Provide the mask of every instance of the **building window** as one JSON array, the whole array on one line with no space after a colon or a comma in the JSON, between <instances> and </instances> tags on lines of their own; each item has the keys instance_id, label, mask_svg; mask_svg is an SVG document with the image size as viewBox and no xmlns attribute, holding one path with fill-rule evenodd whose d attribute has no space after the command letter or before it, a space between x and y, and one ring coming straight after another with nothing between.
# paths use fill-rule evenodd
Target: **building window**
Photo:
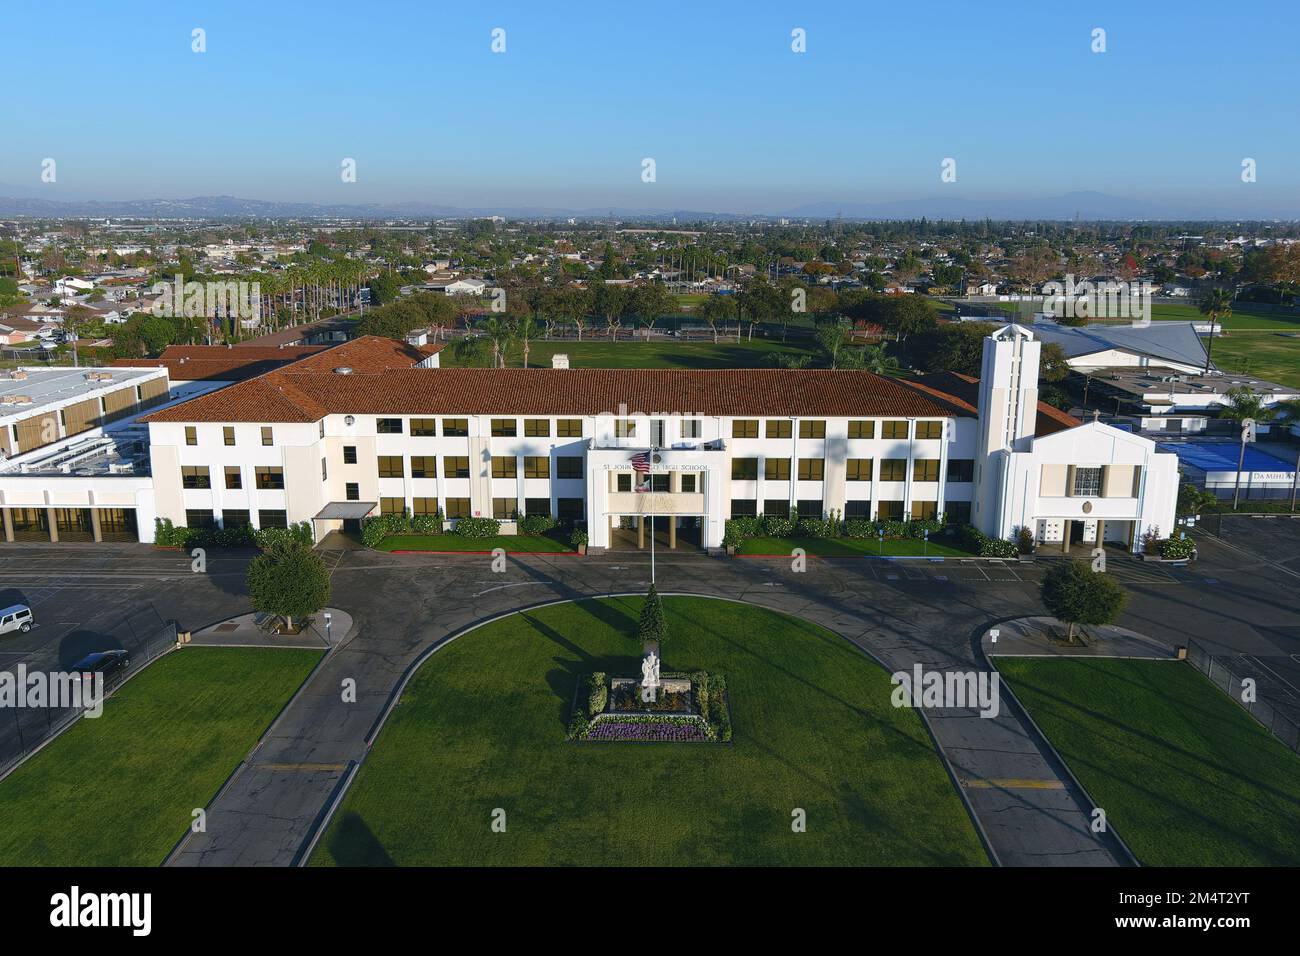
<instances>
[{"instance_id":1,"label":"building window","mask_svg":"<svg viewBox=\"0 0 1300 956\"><path fill-rule=\"evenodd\" d=\"M846 481L868 481L872 480L872 459L848 459L846 463L847 470L846 475Z\"/></svg>"},{"instance_id":2,"label":"building window","mask_svg":"<svg viewBox=\"0 0 1300 956\"><path fill-rule=\"evenodd\" d=\"M550 419L524 419L524 433L526 437L550 437Z\"/></svg>"},{"instance_id":3,"label":"building window","mask_svg":"<svg viewBox=\"0 0 1300 956\"><path fill-rule=\"evenodd\" d=\"M273 428L268 426L263 426L261 429L261 444L264 446L273 446Z\"/></svg>"},{"instance_id":4,"label":"building window","mask_svg":"<svg viewBox=\"0 0 1300 956\"><path fill-rule=\"evenodd\" d=\"M756 516L757 512L757 503L756 499L732 499L731 506L731 518Z\"/></svg>"},{"instance_id":5,"label":"building window","mask_svg":"<svg viewBox=\"0 0 1300 956\"><path fill-rule=\"evenodd\" d=\"M412 504L412 511L413 515L436 515L438 511L437 497L418 497L413 499Z\"/></svg>"},{"instance_id":6,"label":"building window","mask_svg":"<svg viewBox=\"0 0 1300 956\"><path fill-rule=\"evenodd\" d=\"M577 438L582 437L582 419L558 419L556 423L556 433L557 437L568 437Z\"/></svg>"},{"instance_id":7,"label":"building window","mask_svg":"<svg viewBox=\"0 0 1300 956\"><path fill-rule=\"evenodd\" d=\"M276 466L257 466L255 470L255 488L263 490L283 490L284 486L283 468Z\"/></svg>"},{"instance_id":8,"label":"building window","mask_svg":"<svg viewBox=\"0 0 1300 956\"><path fill-rule=\"evenodd\" d=\"M357 450L356 446L343 446L343 460L344 464L350 464L355 465L357 462Z\"/></svg>"},{"instance_id":9,"label":"building window","mask_svg":"<svg viewBox=\"0 0 1300 956\"><path fill-rule=\"evenodd\" d=\"M182 466L181 470L182 478L182 487L186 489L210 489L211 485L209 469L205 466Z\"/></svg>"},{"instance_id":10,"label":"building window","mask_svg":"<svg viewBox=\"0 0 1300 956\"><path fill-rule=\"evenodd\" d=\"M627 473L621 473L616 475L616 491L621 492L632 492L632 475Z\"/></svg>"},{"instance_id":11,"label":"building window","mask_svg":"<svg viewBox=\"0 0 1300 956\"><path fill-rule=\"evenodd\" d=\"M524 461L524 478L545 479L550 477L549 470L549 457L545 456L525 456Z\"/></svg>"},{"instance_id":12,"label":"building window","mask_svg":"<svg viewBox=\"0 0 1300 956\"><path fill-rule=\"evenodd\" d=\"M805 518L821 519L823 516L823 501L820 499L801 499L797 501L798 517Z\"/></svg>"},{"instance_id":13,"label":"building window","mask_svg":"<svg viewBox=\"0 0 1300 956\"><path fill-rule=\"evenodd\" d=\"M582 468L583 459L579 456L560 456L556 458L557 478L564 479L579 479L583 477Z\"/></svg>"},{"instance_id":14,"label":"building window","mask_svg":"<svg viewBox=\"0 0 1300 956\"><path fill-rule=\"evenodd\" d=\"M1102 468L1098 467L1076 467L1074 475L1074 482L1073 495L1077 497L1088 496L1098 496L1101 490Z\"/></svg>"},{"instance_id":15,"label":"building window","mask_svg":"<svg viewBox=\"0 0 1300 956\"><path fill-rule=\"evenodd\" d=\"M881 473L878 480L885 481L902 481L906 480L906 459L881 459Z\"/></svg>"},{"instance_id":16,"label":"building window","mask_svg":"<svg viewBox=\"0 0 1300 956\"><path fill-rule=\"evenodd\" d=\"M321 419L319 423L319 438L325 438L325 420Z\"/></svg>"},{"instance_id":17,"label":"building window","mask_svg":"<svg viewBox=\"0 0 1300 956\"><path fill-rule=\"evenodd\" d=\"M750 481L757 480L758 474L758 458L733 458L732 463L731 476L732 480L746 480Z\"/></svg>"},{"instance_id":18,"label":"building window","mask_svg":"<svg viewBox=\"0 0 1300 956\"><path fill-rule=\"evenodd\" d=\"M359 483L353 482L345 483L345 500L350 501L359 501Z\"/></svg>"},{"instance_id":19,"label":"building window","mask_svg":"<svg viewBox=\"0 0 1300 956\"><path fill-rule=\"evenodd\" d=\"M225 446L233 446L236 444L235 431L232 426L223 426L223 442Z\"/></svg>"},{"instance_id":20,"label":"building window","mask_svg":"<svg viewBox=\"0 0 1300 956\"><path fill-rule=\"evenodd\" d=\"M442 423L443 433L443 437L468 437L468 419L462 418L444 418Z\"/></svg>"},{"instance_id":21,"label":"building window","mask_svg":"<svg viewBox=\"0 0 1300 956\"><path fill-rule=\"evenodd\" d=\"M845 520L858 519L868 519L870 516L870 499L863 499L855 500L851 499L845 501L844 516Z\"/></svg>"},{"instance_id":22,"label":"building window","mask_svg":"<svg viewBox=\"0 0 1300 956\"><path fill-rule=\"evenodd\" d=\"M764 502L763 515L788 518L790 511L790 504L788 499L767 499Z\"/></svg>"},{"instance_id":23,"label":"building window","mask_svg":"<svg viewBox=\"0 0 1300 956\"><path fill-rule=\"evenodd\" d=\"M798 479L804 481L822 481L824 477L824 458L800 458L798 468Z\"/></svg>"},{"instance_id":24,"label":"building window","mask_svg":"<svg viewBox=\"0 0 1300 956\"><path fill-rule=\"evenodd\" d=\"M380 497L380 514L386 516L405 516L405 502L403 497Z\"/></svg>"},{"instance_id":25,"label":"building window","mask_svg":"<svg viewBox=\"0 0 1300 956\"><path fill-rule=\"evenodd\" d=\"M322 456L321 463L321 481L328 481L327 459Z\"/></svg>"},{"instance_id":26,"label":"building window","mask_svg":"<svg viewBox=\"0 0 1300 956\"><path fill-rule=\"evenodd\" d=\"M655 447L663 447L666 443L666 435L665 422L661 419L652 419L650 422L650 444Z\"/></svg>"},{"instance_id":27,"label":"building window","mask_svg":"<svg viewBox=\"0 0 1300 956\"><path fill-rule=\"evenodd\" d=\"M562 521L576 521L584 519L585 515L584 498L557 498L557 518Z\"/></svg>"},{"instance_id":28,"label":"building window","mask_svg":"<svg viewBox=\"0 0 1300 956\"><path fill-rule=\"evenodd\" d=\"M945 515L949 523L960 525L969 524L971 519L971 503L968 501L949 501L945 503Z\"/></svg>"},{"instance_id":29,"label":"building window","mask_svg":"<svg viewBox=\"0 0 1300 956\"><path fill-rule=\"evenodd\" d=\"M941 439L943 436L943 421L919 421L916 425L916 432L915 437L918 439Z\"/></svg>"},{"instance_id":30,"label":"building window","mask_svg":"<svg viewBox=\"0 0 1300 956\"><path fill-rule=\"evenodd\" d=\"M885 521L899 521L903 520L904 512L904 502L901 500L881 500L878 504L878 520Z\"/></svg>"},{"instance_id":31,"label":"building window","mask_svg":"<svg viewBox=\"0 0 1300 956\"><path fill-rule=\"evenodd\" d=\"M225 488L229 490L237 490L242 489L242 469L238 466L224 466L224 478Z\"/></svg>"},{"instance_id":32,"label":"building window","mask_svg":"<svg viewBox=\"0 0 1300 956\"><path fill-rule=\"evenodd\" d=\"M517 433L517 423L516 419L510 418L491 419L491 429L490 434L494 437L516 437Z\"/></svg>"},{"instance_id":33,"label":"building window","mask_svg":"<svg viewBox=\"0 0 1300 956\"><path fill-rule=\"evenodd\" d=\"M912 518L915 520L931 520L937 517L937 501L914 501L912 505Z\"/></svg>"},{"instance_id":34,"label":"building window","mask_svg":"<svg viewBox=\"0 0 1300 956\"><path fill-rule=\"evenodd\" d=\"M232 529L247 526L251 524L250 510L234 510L226 509L222 511L222 527L226 529Z\"/></svg>"},{"instance_id":35,"label":"building window","mask_svg":"<svg viewBox=\"0 0 1300 956\"><path fill-rule=\"evenodd\" d=\"M284 510L259 510L259 526L264 529L269 528L287 528L287 512Z\"/></svg>"},{"instance_id":36,"label":"building window","mask_svg":"<svg viewBox=\"0 0 1300 956\"><path fill-rule=\"evenodd\" d=\"M517 458L514 456L493 456L491 460L491 476L494 478L513 478L517 477Z\"/></svg>"},{"instance_id":37,"label":"building window","mask_svg":"<svg viewBox=\"0 0 1300 956\"><path fill-rule=\"evenodd\" d=\"M376 429L378 434L403 434L403 428L402 419L398 418L378 418L376 422Z\"/></svg>"},{"instance_id":38,"label":"building window","mask_svg":"<svg viewBox=\"0 0 1300 956\"><path fill-rule=\"evenodd\" d=\"M185 440L185 444L188 446L197 446L197 435L195 426L185 426L184 430Z\"/></svg>"},{"instance_id":39,"label":"building window","mask_svg":"<svg viewBox=\"0 0 1300 956\"><path fill-rule=\"evenodd\" d=\"M908 422L905 420L887 420L882 423L882 437L886 439L906 439L908 436Z\"/></svg>"},{"instance_id":40,"label":"building window","mask_svg":"<svg viewBox=\"0 0 1300 956\"><path fill-rule=\"evenodd\" d=\"M615 419L615 437L620 438L631 438L636 436L636 421L632 419Z\"/></svg>"},{"instance_id":41,"label":"building window","mask_svg":"<svg viewBox=\"0 0 1300 956\"><path fill-rule=\"evenodd\" d=\"M400 478L404 477L404 464L402 456L379 456L377 460L378 464L378 477L383 478Z\"/></svg>"},{"instance_id":42,"label":"building window","mask_svg":"<svg viewBox=\"0 0 1300 956\"><path fill-rule=\"evenodd\" d=\"M186 509L186 526L190 528L214 528L216 523L213 511L209 510Z\"/></svg>"},{"instance_id":43,"label":"building window","mask_svg":"<svg viewBox=\"0 0 1300 956\"><path fill-rule=\"evenodd\" d=\"M437 478L436 461L435 456L411 456L411 478Z\"/></svg>"},{"instance_id":44,"label":"building window","mask_svg":"<svg viewBox=\"0 0 1300 956\"><path fill-rule=\"evenodd\" d=\"M436 420L429 418L412 418L410 424L410 434L414 437L436 437Z\"/></svg>"},{"instance_id":45,"label":"building window","mask_svg":"<svg viewBox=\"0 0 1300 956\"><path fill-rule=\"evenodd\" d=\"M744 420L738 419L732 421L732 438L759 438L759 424L758 420Z\"/></svg>"},{"instance_id":46,"label":"building window","mask_svg":"<svg viewBox=\"0 0 1300 956\"><path fill-rule=\"evenodd\" d=\"M825 439L825 426L826 424L824 420L800 420L799 437L802 439Z\"/></svg>"},{"instance_id":47,"label":"building window","mask_svg":"<svg viewBox=\"0 0 1300 956\"><path fill-rule=\"evenodd\" d=\"M875 424L874 420L852 420L848 422L848 439L874 439L875 435Z\"/></svg>"},{"instance_id":48,"label":"building window","mask_svg":"<svg viewBox=\"0 0 1300 956\"><path fill-rule=\"evenodd\" d=\"M788 481L790 477L790 460L785 458L766 458L764 464L764 476L766 480L771 480Z\"/></svg>"},{"instance_id":49,"label":"building window","mask_svg":"<svg viewBox=\"0 0 1300 956\"><path fill-rule=\"evenodd\" d=\"M493 517L499 520L508 520L514 518L517 512L517 499L510 497L503 497L501 498L493 498Z\"/></svg>"},{"instance_id":50,"label":"building window","mask_svg":"<svg viewBox=\"0 0 1300 956\"><path fill-rule=\"evenodd\" d=\"M525 515L531 517L535 516L546 517L551 517L550 501L549 497L543 497L539 498L525 498Z\"/></svg>"},{"instance_id":51,"label":"building window","mask_svg":"<svg viewBox=\"0 0 1300 956\"><path fill-rule=\"evenodd\" d=\"M948 482L973 482L974 459L949 459L946 477Z\"/></svg>"},{"instance_id":52,"label":"building window","mask_svg":"<svg viewBox=\"0 0 1300 956\"><path fill-rule=\"evenodd\" d=\"M939 478L939 469L940 463L939 459L918 459L913 462L913 480L917 482L937 482Z\"/></svg>"},{"instance_id":53,"label":"building window","mask_svg":"<svg viewBox=\"0 0 1300 956\"><path fill-rule=\"evenodd\" d=\"M467 456L444 456L444 474L446 478L470 478L469 461Z\"/></svg>"},{"instance_id":54,"label":"building window","mask_svg":"<svg viewBox=\"0 0 1300 956\"><path fill-rule=\"evenodd\" d=\"M683 439L691 438L694 439L701 437L702 431L702 422L698 419L682 419L680 422L680 434Z\"/></svg>"},{"instance_id":55,"label":"building window","mask_svg":"<svg viewBox=\"0 0 1300 956\"><path fill-rule=\"evenodd\" d=\"M447 498L445 516L449 519L456 519L470 516L470 498Z\"/></svg>"},{"instance_id":56,"label":"building window","mask_svg":"<svg viewBox=\"0 0 1300 956\"><path fill-rule=\"evenodd\" d=\"M792 422L788 420L774 419L770 419L765 422L765 437L772 439L787 439L792 437Z\"/></svg>"},{"instance_id":57,"label":"building window","mask_svg":"<svg viewBox=\"0 0 1300 956\"><path fill-rule=\"evenodd\" d=\"M671 476L668 474L655 474L649 476L650 490L656 493L666 493L670 491L671 483Z\"/></svg>"},{"instance_id":58,"label":"building window","mask_svg":"<svg viewBox=\"0 0 1300 956\"><path fill-rule=\"evenodd\" d=\"M683 493L697 493L697 476L694 474L682 474L680 477L680 491Z\"/></svg>"}]
</instances>

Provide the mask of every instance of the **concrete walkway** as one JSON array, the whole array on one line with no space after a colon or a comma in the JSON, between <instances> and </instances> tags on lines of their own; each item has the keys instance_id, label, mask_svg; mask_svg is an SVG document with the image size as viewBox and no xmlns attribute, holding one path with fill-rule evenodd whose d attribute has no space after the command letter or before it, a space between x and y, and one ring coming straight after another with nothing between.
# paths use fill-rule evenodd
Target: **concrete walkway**
<instances>
[{"instance_id":1,"label":"concrete walkway","mask_svg":"<svg viewBox=\"0 0 1300 956\"><path fill-rule=\"evenodd\" d=\"M986 656L1110 657L1165 660L1178 658L1177 648L1166 643L1128 629L1112 625L1098 627L1078 625L1075 630L1076 640L1082 637L1083 643L1067 643L1064 638L1068 633L1068 626L1052 617L1039 616L1001 622L996 629L999 633L995 641L990 630L982 636L982 649Z\"/></svg>"},{"instance_id":2,"label":"concrete walkway","mask_svg":"<svg viewBox=\"0 0 1300 956\"><path fill-rule=\"evenodd\" d=\"M246 613L206 627L192 634L189 643L196 646L244 646L267 647L328 648L345 638L353 627L352 616L339 608L327 608L312 617L300 634L282 635L271 633L264 625L266 615L258 613ZM325 619L326 613L332 615L327 628Z\"/></svg>"},{"instance_id":3,"label":"concrete walkway","mask_svg":"<svg viewBox=\"0 0 1300 956\"><path fill-rule=\"evenodd\" d=\"M486 618L549 602L618 593L643 593L649 582L649 556L633 554L575 557L513 556L505 573L495 574L484 556L423 556L354 551L328 555L336 602L347 605L357 622L354 633L335 647L208 809L208 832L191 836L168 861L172 865L291 865L301 862L311 837L373 741L375 726L407 669L429 647ZM991 580L986 571L937 564L936 571L878 579L862 562L809 561L806 573L797 573L783 561L760 562L660 552L656 564L659 592L726 597L816 621L861 647L891 670L986 670L977 635L1009 611L1027 617L1039 608L1036 595L1018 575ZM1017 711L1006 707L996 719L980 718L975 710L922 711L998 861L1006 865L1113 865L1124 861L1117 850L1090 832L1087 802ZM343 699L347 681L355 684L355 700Z\"/></svg>"}]
</instances>

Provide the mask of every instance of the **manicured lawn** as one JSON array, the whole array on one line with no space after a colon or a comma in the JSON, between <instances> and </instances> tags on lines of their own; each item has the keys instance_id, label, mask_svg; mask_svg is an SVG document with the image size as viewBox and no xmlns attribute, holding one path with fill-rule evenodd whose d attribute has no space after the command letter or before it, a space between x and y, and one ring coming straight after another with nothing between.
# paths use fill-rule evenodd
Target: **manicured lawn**
<instances>
[{"instance_id":1,"label":"manicured lawn","mask_svg":"<svg viewBox=\"0 0 1300 956\"><path fill-rule=\"evenodd\" d=\"M1143 864L1157 866L1300 866L1300 760L1189 664L1175 661L1074 660L1001 657L997 665L1018 696Z\"/></svg>"},{"instance_id":2,"label":"manicured lawn","mask_svg":"<svg viewBox=\"0 0 1300 956\"><path fill-rule=\"evenodd\" d=\"M1248 305L1233 307L1233 314L1217 324L1230 331L1251 329L1258 330L1300 331L1300 313L1282 313L1252 308ZM1152 304L1152 319L1159 321L1194 321L1200 323L1208 323L1208 318L1200 312L1199 307L1195 303L1186 305L1178 304Z\"/></svg>"},{"instance_id":3,"label":"manicured lawn","mask_svg":"<svg viewBox=\"0 0 1300 956\"><path fill-rule=\"evenodd\" d=\"M1300 388L1300 337L1294 338L1269 332L1233 332L1226 336L1215 338L1212 349L1212 361L1225 371L1253 375L1269 381ZM1292 329L1300 333L1300 324Z\"/></svg>"},{"instance_id":4,"label":"manicured lawn","mask_svg":"<svg viewBox=\"0 0 1300 956\"><path fill-rule=\"evenodd\" d=\"M160 864L192 822L192 810L205 806L296 690L321 656L318 651L302 649L189 647L161 658L107 699L100 719L82 719L0 784L0 866L151 866Z\"/></svg>"},{"instance_id":5,"label":"manicured lawn","mask_svg":"<svg viewBox=\"0 0 1300 956\"><path fill-rule=\"evenodd\" d=\"M377 550L390 551L490 552L498 547L510 552L565 552L574 550L565 541L545 535L520 535L474 538L449 533L438 535L397 535L386 538L376 546Z\"/></svg>"},{"instance_id":6,"label":"manicured lawn","mask_svg":"<svg viewBox=\"0 0 1300 956\"><path fill-rule=\"evenodd\" d=\"M719 368L773 368L770 356L774 353L811 356L815 366L818 362L816 351L803 344L782 345L779 341L758 339L739 342L722 340L718 343L694 341L635 341L627 331L619 341L533 341L530 350L530 367L550 367L553 353L566 353L573 368L669 368L692 369ZM509 364L516 367L522 364L519 348L513 345L508 356ZM448 366L456 364L448 349L443 351L442 364Z\"/></svg>"},{"instance_id":7,"label":"manicured lawn","mask_svg":"<svg viewBox=\"0 0 1300 956\"><path fill-rule=\"evenodd\" d=\"M634 640L640 597L570 603L518 614L469 633L434 654L413 679L374 746L312 860L315 865L719 865L724 864L983 865L987 861L971 822L915 712L891 707L889 675L847 641L814 625L749 605L698 598L665 598L669 634L663 648L665 670L705 669L726 674L734 734L731 745L566 742L565 725L578 678L597 669L613 675L638 675L640 648ZM807 811L807 833L793 833L790 816L797 807ZM489 826L495 808L506 811L506 833L493 833Z\"/></svg>"},{"instance_id":8,"label":"manicured lawn","mask_svg":"<svg viewBox=\"0 0 1300 956\"><path fill-rule=\"evenodd\" d=\"M756 537L744 541L738 549L738 554L751 555L789 555L793 548L802 548L808 555L823 556L948 556L971 557L970 553L936 539L931 540L926 546L921 539L886 539L882 545L877 539L839 538L831 539L794 537L790 538Z\"/></svg>"}]
</instances>

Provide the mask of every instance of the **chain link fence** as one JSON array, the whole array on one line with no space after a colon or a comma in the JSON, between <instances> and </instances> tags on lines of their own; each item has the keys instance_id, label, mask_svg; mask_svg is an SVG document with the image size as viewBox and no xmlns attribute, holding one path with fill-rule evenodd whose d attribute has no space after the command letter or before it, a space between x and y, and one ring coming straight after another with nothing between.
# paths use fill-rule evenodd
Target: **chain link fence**
<instances>
[{"instance_id":1,"label":"chain link fence","mask_svg":"<svg viewBox=\"0 0 1300 956\"><path fill-rule=\"evenodd\" d=\"M1295 753L1300 754L1300 723L1287 714L1264 701L1259 693L1254 702L1248 703L1242 700L1243 680L1248 677L1259 683L1258 675L1240 675L1231 665L1230 659L1213 655L1194 642L1189 642L1187 649L1187 659L1215 685L1237 703Z\"/></svg>"},{"instance_id":2,"label":"chain link fence","mask_svg":"<svg viewBox=\"0 0 1300 956\"><path fill-rule=\"evenodd\" d=\"M28 756L64 731L86 712L83 707L49 706L54 701L46 700L42 706L15 706L17 700L0 705L0 779L5 776ZM128 651L130 661L129 666L105 677L103 694L109 695L125 680L176 645L177 629L175 621L164 621L153 609L134 612L98 636L81 657L94 651L120 649ZM15 689L20 676L39 673L46 684L53 688L55 675L68 673L68 668L77 661L41 663L33 657L6 666L4 680L14 682Z\"/></svg>"}]
</instances>

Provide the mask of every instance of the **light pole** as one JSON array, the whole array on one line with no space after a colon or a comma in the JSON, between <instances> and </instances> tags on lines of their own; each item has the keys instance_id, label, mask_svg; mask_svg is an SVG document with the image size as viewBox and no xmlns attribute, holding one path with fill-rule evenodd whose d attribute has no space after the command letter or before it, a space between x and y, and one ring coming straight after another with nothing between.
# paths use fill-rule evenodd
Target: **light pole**
<instances>
[{"instance_id":1,"label":"light pole","mask_svg":"<svg viewBox=\"0 0 1300 956\"><path fill-rule=\"evenodd\" d=\"M1239 459L1234 491L1233 506L1234 513L1238 508L1242 469L1244 465L1244 455L1247 442L1255 441L1255 420L1251 418L1241 420L1241 429Z\"/></svg>"},{"instance_id":2,"label":"light pole","mask_svg":"<svg viewBox=\"0 0 1300 956\"><path fill-rule=\"evenodd\" d=\"M1298 451L1295 469L1293 472L1293 477L1291 493L1290 511L1294 513L1296 509L1297 493L1297 480L1300 479L1300 451Z\"/></svg>"},{"instance_id":3,"label":"light pole","mask_svg":"<svg viewBox=\"0 0 1300 956\"><path fill-rule=\"evenodd\" d=\"M928 536L929 532L928 529L923 529L923 557L928 557Z\"/></svg>"},{"instance_id":4,"label":"light pole","mask_svg":"<svg viewBox=\"0 0 1300 956\"><path fill-rule=\"evenodd\" d=\"M324 618L326 630L327 644L332 645L332 613L327 610L324 614Z\"/></svg>"}]
</instances>

